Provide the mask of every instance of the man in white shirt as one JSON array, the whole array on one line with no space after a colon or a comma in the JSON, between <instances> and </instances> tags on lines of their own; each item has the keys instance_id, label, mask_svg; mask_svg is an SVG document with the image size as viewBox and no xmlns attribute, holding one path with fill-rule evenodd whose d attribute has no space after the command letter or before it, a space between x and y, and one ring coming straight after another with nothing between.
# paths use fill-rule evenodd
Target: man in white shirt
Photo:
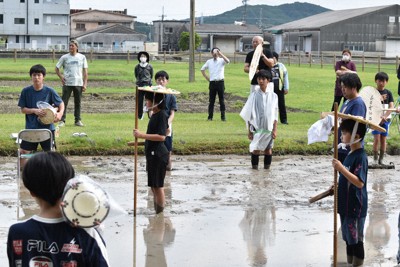
<instances>
[{"instance_id":1,"label":"man in white shirt","mask_svg":"<svg viewBox=\"0 0 400 267\"><path fill-rule=\"evenodd\" d=\"M224 94L225 87L224 84L224 69L225 65L230 63L229 59L216 47L211 50L212 58L207 60L205 64L202 66L201 71L206 80L209 81L209 96L208 119L211 122L213 118L214 107L216 95L218 94L219 102L220 103L221 119L222 121L226 121L225 113ZM209 76L205 73L207 68L209 72Z\"/></svg>"},{"instance_id":2,"label":"man in white shirt","mask_svg":"<svg viewBox=\"0 0 400 267\"><path fill-rule=\"evenodd\" d=\"M65 122L68 102L72 92L74 93L74 105L75 126L84 126L81 120L81 102L82 92L86 91L88 76L88 66L87 61L85 56L78 52L78 42L75 40L71 40L69 46L69 53L62 56L56 65L55 72L59 77L61 81L63 86L62 93L62 98L65 105L64 113L60 122L58 126L63 126ZM64 75L61 74L60 70L61 66L64 70Z\"/></svg>"}]
</instances>

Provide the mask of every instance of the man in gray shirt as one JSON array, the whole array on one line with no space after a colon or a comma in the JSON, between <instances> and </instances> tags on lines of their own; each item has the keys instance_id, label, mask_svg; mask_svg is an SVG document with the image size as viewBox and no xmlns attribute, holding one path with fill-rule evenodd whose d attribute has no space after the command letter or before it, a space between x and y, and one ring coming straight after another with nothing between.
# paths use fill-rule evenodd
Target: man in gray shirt
<instances>
[{"instance_id":1,"label":"man in gray shirt","mask_svg":"<svg viewBox=\"0 0 400 267\"><path fill-rule=\"evenodd\" d=\"M88 66L87 61L85 56L78 52L78 42L75 40L71 40L69 44L69 53L62 56L56 65L55 72L59 77L61 81L63 86L62 93L62 99L65 105L64 113L60 122L58 126L64 126L65 124L66 115L68 102L72 92L74 93L74 103L75 107L74 111L75 121L75 126L84 126L81 120L81 102L82 92L85 92L87 87L88 73ZM63 76L60 71L62 66L64 73Z\"/></svg>"}]
</instances>

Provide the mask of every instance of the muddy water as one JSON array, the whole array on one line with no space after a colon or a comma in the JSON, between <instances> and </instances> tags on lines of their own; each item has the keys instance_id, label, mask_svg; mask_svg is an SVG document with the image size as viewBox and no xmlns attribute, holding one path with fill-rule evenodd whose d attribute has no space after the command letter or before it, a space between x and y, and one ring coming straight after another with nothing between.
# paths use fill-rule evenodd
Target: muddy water
<instances>
[{"instance_id":1,"label":"muddy water","mask_svg":"<svg viewBox=\"0 0 400 267\"><path fill-rule=\"evenodd\" d=\"M133 157L69 157L78 173L87 175L102 184L127 214L109 217L104 224L104 234L112 266L298 266L330 266L333 254L333 198L329 197L313 204L307 203L309 198L325 190L332 184L333 174L329 157L306 157L302 156L274 157L271 170L251 170L248 156L178 156L174 157L173 171L166 177L166 189L167 206L163 216L155 216L152 207L152 199L147 189L144 158L139 156L137 217L133 218ZM370 170L368 179L369 209L365 230L366 266L395 266L397 249L399 245L397 223L400 204L400 173L398 169L392 170ZM22 194L23 210L17 210L16 166L14 158L1 158L0 187L0 266L7 266L6 242L8 227L23 215L28 218L34 212L36 207L27 194ZM339 263L344 259L343 244L340 240L338 249ZM396 166L400 166L400 157L388 157Z\"/></svg>"}]
</instances>

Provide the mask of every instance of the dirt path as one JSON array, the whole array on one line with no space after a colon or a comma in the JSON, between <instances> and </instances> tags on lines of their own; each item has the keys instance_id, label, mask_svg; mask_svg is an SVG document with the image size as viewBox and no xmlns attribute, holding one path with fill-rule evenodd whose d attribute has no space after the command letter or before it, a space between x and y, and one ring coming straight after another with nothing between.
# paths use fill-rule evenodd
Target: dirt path
<instances>
[{"instance_id":1,"label":"dirt path","mask_svg":"<svg viewBox=\"0 0 400 267\"><path fill-rule=\"evenodd\" d=\"M133 112L135 100L134 92L126 94L98 94L90 93L90 89L88 92L83 94L82 103L82 113L128 113ZM190 113L207 112L208 106L208 93L191 93L186 97L178 96L177 99L179 109L181 112ZM19 112L18 103L19 94L3 93L0 92L0 114L10 114ZM225 96L226 112L240 112L241 107L247 99L227 94ZM127 88L132 87L132 83L125 82L103 81L99 82L95 81L90 84L91 87L125 87ZM2 84L7 84L7 86L20 87L22 88L27 85L17 81L2 81ZM46 84L54 88L55 88L60 86L58 82L50 82ZM73 99L71 98L67 109L73 109ZM217 99L215 107L219 111L219 104Z\"/></svg>"}]
</instances>

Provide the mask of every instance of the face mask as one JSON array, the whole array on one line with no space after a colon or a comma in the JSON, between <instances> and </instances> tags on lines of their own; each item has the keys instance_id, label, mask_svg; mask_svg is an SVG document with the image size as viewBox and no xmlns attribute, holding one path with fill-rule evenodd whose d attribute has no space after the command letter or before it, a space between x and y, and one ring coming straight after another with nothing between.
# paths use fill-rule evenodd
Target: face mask
<instances>
[{"instance_id":1,"label":"face mask","mask_svg":"<svg viewBox=\"0 0 400 267\"><path fill-rule=\"evenodd\" d=\"M347 62L350 61L350 56L348 55L343 55L342 58L342 60Z\"/></svg>"},{"instance_id":2,"label":"face mask","mask_svg":"<svg viewBox=\"0 0 400 267\"><path fill-rule=\"evenodd\" d=\"M147 61L147 57L140 57L140 62L142 63L146 63Z\"/></svg>"}]
</instances>

